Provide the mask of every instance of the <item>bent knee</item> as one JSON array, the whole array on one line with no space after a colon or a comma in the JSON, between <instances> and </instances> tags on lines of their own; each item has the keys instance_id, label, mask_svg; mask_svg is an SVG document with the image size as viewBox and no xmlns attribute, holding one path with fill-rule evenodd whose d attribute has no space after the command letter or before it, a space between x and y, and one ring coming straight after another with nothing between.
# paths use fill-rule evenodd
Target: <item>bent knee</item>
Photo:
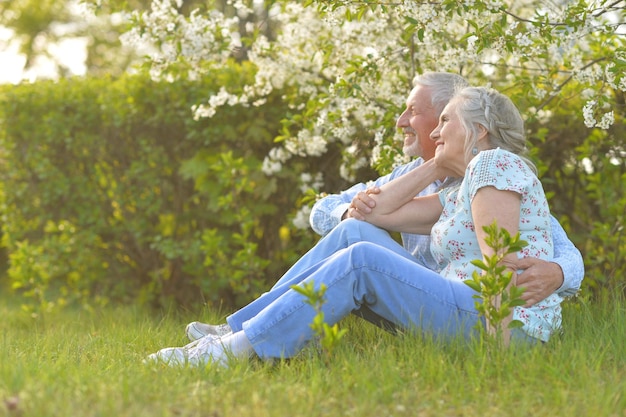
<instances>
[{"instance_id":1,"label":"bent knee","mask_svg":"<svg viewBox=\"0 0 626 417\"><path fill-rule=\"evenodd\" d=\"M354 257L365 259L376 259L383 254L385 254L389 251L384 247L375 243L370 242L366 241L361 241L350 245L347 249L351 254Z\"/></svg>"}]
</instances>

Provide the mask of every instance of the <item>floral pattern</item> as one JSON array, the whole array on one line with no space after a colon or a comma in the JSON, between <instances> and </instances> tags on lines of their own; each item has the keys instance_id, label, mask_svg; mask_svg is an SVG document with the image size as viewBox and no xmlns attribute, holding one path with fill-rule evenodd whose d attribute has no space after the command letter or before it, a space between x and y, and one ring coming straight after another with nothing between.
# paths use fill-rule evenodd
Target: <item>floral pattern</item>
<instances>
[{"instance_id":1,"label":"floral pattern","mask_svg":"<svg viewBox=\"0 0 626 417\"><path fill-rule=\"evenodd\" d=\"M495 149L481 152L470 162L463 181L457 186L440 191L440 198L444 208L440 219L433 227L431 235L431 250L442 275L450 279L464 280L471 277L473 271L478 269L470 262L475 259L482 259L482 255L475 231L471 209L471 201L481 187L492 186L498 189L516 192L521 195L521 203L519 229L521 238L530 243L517 256L522 257L534 257L544 259L553 259L553 244L551 236L551 223L548 204L541 183L521 158L514 154L500 149ZM516 307L512 318L522 321L524 330L530 335L546 341L553 330L560 327L561 319L561 297L555 293L530 308Z\"/></svg>"}]
</instances>

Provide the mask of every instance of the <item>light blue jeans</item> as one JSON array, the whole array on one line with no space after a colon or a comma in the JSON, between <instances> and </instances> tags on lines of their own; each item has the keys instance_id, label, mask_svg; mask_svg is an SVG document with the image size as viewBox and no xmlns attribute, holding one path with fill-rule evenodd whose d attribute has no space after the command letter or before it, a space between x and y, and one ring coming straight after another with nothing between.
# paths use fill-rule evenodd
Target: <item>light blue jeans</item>
<instances>
[{"instance_id":1,"label":"light blue jeans","mask_svg":"<svg viewBox=\"0 0 626 417\"><path fill-rule=\"evenodd\" d=\"M423 266L385 231L365 222L350 219L343 221L289 269L271 290L226 319L233 331L243 330L259 357L264 359L294 356L313 336L310 325L316 313L302 295L292 290L290 286L313 281L317 289L322 284L326 285L325 302L322 308L327 323L331 325L365 305L377 315L403 328L429 332L437 336L470 336L475 330L475 326L479 318L474 306L474 291L461 282L447 279Z\"/></svg>"}]
</instances>

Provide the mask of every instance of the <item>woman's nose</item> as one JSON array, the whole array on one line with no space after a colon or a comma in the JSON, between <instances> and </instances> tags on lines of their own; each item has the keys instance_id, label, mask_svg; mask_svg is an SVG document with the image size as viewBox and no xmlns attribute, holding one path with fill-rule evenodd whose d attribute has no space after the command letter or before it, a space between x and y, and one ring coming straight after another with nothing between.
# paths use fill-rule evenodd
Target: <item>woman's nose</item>
<instances>
[{"instance_id":1,"label":"woman's nose","mask_svg":"<svg viewBox=\"0 0 626 417\"><path fill-rule=\"evenodd\" d=\"M439 136L439 128L437 127L431 132L429 136L432 141L436 140Z\"/></svg>"}]
</instances>

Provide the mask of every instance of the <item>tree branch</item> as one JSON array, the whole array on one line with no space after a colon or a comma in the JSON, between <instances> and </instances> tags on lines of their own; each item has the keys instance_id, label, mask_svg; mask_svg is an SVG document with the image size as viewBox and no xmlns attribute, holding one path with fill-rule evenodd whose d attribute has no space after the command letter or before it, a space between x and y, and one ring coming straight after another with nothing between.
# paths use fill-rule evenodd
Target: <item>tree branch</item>
<instances>
[{"instance_id":1,"label":"tree branch","mask_svg":"<svg viewBox=\"0 0 626 417\"><path fill-rule=\"evenodd\" d=\"M574 76L573 73L563 81L549 96L547 100L546 100L537 107L537 112L543 108L551 102L556 96L555 92L560 92L573 78ZM604 61L608 59L608 57L602 57L593 60L587 64L580 68L580 70L584 70L600 62Z\"/></svg>"}]
</instances>

